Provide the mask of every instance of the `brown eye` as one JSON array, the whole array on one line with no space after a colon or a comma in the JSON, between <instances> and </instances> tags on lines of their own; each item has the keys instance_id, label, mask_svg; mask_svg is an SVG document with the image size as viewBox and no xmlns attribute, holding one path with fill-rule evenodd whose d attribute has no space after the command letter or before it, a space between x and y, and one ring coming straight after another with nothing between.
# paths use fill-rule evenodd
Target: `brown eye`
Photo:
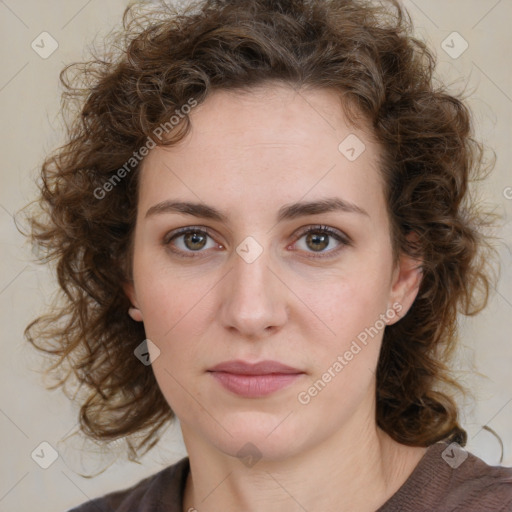
<instances>
[{"instance_id":1,"label":"brown eye","mask_svg":"<svg viewBox=\"0 0 512 512\"><path fill-rule=\"evenodd\" d=\"M170 233L163 238L163 245L167 247L173 252L181 256L190 257L204 253L208 253L206 249L217 247L222 247L214 241L212 236L208 232L203 229L191 227L186 227Z\"/></svg>"},{"instance_id":2,"label":"brown eye","mask_svg":"<svg viewBox=\"0 0 512 512\"><path fill-rule=\"evenodd\" d=\"M330 235L322 233L315 233L309 232L306 237L306 244L315 251L321 251L325 249L329 245L329 241Z\"/></svg>"},{"instance_id":3,"label":"brown eye","mask_svg":"<svg viewBox=\"0 0 512 512\"><path fill-rule=\"evenodd\" d=\"M346 246L352 245L351 239L342 232L328 226L311 226L301 232L296 243L301 251L308 253L310 257L318 258L334 256Z\"/></svg>"},{"instance_id":4,"label":"brown eye","mask_svg":"<svg viewBox=\"0 0 512 512\"><path fill-rule=\"evenodd\" d=\"M202 249L206 245L207 235L197 232L190 232L185 234L183 239L185 246L189 249L194 251Z\"/></svg>"}]
</instances>

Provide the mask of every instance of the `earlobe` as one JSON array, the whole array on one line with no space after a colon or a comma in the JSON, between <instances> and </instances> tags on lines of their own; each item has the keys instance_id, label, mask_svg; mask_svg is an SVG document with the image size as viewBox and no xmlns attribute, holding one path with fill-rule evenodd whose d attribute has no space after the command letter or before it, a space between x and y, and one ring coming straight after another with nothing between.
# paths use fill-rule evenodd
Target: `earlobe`
<instances>
[{"instance_id":1,"label":"earlobe","mask_svg":"<svg viewBox=\"0 0 512 512\"><path fill-rule=\"evenodd\" d=\"M422 271L421 261L406 255L402 255L394 275L394 279L390 297L391 308L396 311L396 317L390 324L399 321L401 317L405 316L412 305L418 293L421 283L423 274Z\"/></svg>"},{"instance_id":2,"label":"earlobe","mask_svg":"<svg viewBox=\"0 0 512 512\"><path fill-rule=\"evenodd\" d=\"M403 308L402 304L398 302L394 302L393 304L388 304L388 308L387 308L385 321L387 325L391 325L399 321L400 319L405 313L403 313Z\"/></svg>"},{"instance_id":3,"label":"earlobe","mask_svg":"<svg viewBox=\"0 0 512 512\"><path fill-rule=\"evenodd\" d=\"M134 287L133 282L128 282L123 285L123 289L130 302L132 305L128 310L128 314L133 320L138 322L142 322L143 320L142 312L140 311L136 297L135 291Z\"/></svg>"},{"instance_id":4,"label":"earlobe","mask_svg":"<svg viewBox=\"0 0 512 512\"><path fill-rule=\"evenodd\" d=\"M134 307L130 307L128 311L129 316L135 321L142 322L143 320L142 314L140 310L139 309Z\"/></svg>"}]
</instances>

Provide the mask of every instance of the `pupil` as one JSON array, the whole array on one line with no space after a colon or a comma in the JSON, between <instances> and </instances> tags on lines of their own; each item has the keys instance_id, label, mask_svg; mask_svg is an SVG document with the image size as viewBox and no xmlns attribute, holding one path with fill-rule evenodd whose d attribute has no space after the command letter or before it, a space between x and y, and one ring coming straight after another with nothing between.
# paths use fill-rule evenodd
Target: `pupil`
<instances>
[{"instance_id":1,"label":"pupil","mask_svg":"<svg viewBox=\"0 0 512 512\"><path fill-rule=\"evenodd\" d=\"M205 242L204 235L193 232L186 235L186 242L189 249L199 249L203 247ZM307 237L307 243L313 242L312 243L317 246L314 250L320 250L325 249L328 245L328 235L324 234L320 234L309 234ZM190 241L193 247L189 246L188 241Z\"/></svg>"},{"instance_id":2,"label":"pupil","mask_svg":"<svg viewBox=\"0 0 512 512\"><path fill-rule=\"evenodd\" d=\"M329 235L323 234L309 234L307 238L307 242L313 242L313 244L319 244L321 245L320 250L325 249L326 246L327 248L328 243L327 239Z\"/></svg>"},{"instance_id":3,"label":"pupil","mask_svg":"<svg viewBox=\"0 0 512 512\"><path fill-rule=\"evenodd\" d=\"M186 241L186 244L189 249L199 249L203 247L204 245L204 235L197 233L193 232L188 234L187 234L185 239ZM196 247L191 247L187 242L191 240L191 244Z\"/></svg>"}]
</instances>

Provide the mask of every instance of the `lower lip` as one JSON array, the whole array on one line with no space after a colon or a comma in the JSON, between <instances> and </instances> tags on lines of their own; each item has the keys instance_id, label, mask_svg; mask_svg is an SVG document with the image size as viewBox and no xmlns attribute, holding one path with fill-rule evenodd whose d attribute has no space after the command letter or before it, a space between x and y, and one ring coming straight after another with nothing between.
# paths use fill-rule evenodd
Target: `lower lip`
<instances>
[{"instance_id":1,"label":"lower lip","mask_svg":"<svg viewBox=\"0 0 512 512\"><path fill-rule=\"evenodd\" d=\"M210 372L225 388L234 393L241 396L254 398L266 396L288 386L303 374L278 374L256 375L249 375L235 374L223 372Z\"/></svg>"}]
</instances>

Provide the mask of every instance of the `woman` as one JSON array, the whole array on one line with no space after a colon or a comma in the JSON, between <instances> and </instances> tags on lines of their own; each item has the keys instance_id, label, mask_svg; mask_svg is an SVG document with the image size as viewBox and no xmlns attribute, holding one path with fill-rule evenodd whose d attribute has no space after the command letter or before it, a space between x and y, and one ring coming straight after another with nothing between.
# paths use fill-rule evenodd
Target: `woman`
<instances>
[{"instance_id":1,"label":"woman","mask_svg":"<svg viewBox=\"0 0 512 512\"><path fill-rule=\"evenodd\" d=\"M55 262L65 301L61 308L29 325L26 333L33 344L56 357L54 370L71 369L60 381L63 386L73 374L83 394L80 418L83 432L100 441L126 437L131 459L154 446L164 425L177 416L189 456L139 484L79 506L75 511L326 511L512 510L512 468L491 467L463 449L466 438L450 388L464 390L450 375L446 363L455 345L458 312L473 314L484 308L491 279L484 260L490 251L482 230L483 219L468 198L468 181L483 172L481 146L472 139L470 114L464 103L433 83L434 59L426 46L412 37L409 17L393 0L380 7L364 1L248 0L207 0L190 5L184 13L127 10L119 51L76 68L80 87L63 74L70 99L84 99L66 145L44 163L41 205L48 217L33 217L33 238Z\"/></svg>"}]
</instances>

